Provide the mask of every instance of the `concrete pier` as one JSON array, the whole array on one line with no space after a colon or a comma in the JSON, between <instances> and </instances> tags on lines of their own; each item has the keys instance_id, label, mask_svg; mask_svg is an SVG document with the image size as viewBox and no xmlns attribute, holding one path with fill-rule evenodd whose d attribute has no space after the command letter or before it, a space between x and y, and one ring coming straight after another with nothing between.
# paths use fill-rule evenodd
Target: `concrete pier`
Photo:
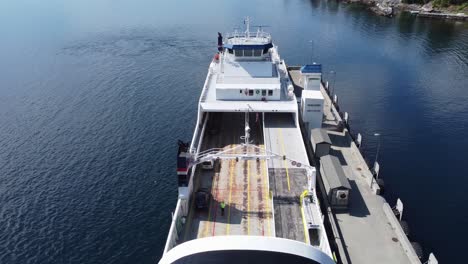
<instances>
[{"instance_id":1,"label":"concrete pier","mask_svg":"<svg viewBox=\"0 0 468 264\"><path fill-rule=\"evenodd\" d=\"M379 187L373 180L372 174L357 146L351 137L349 132L345 127L342 131L340 125L342 120L325 89L321 84L321 92L325 98L324 107L324 117L322 127L328 134L332 143L330 154L336 156L339 160L351 186L348 209L332 210L328 204L321 177L318 177L318 185L321 196L322 207L330 230L328 230L330 243L335 245L334 249L339 258L339 263L357 263L361 264L372 263L421 263L400 225L398 220L394 215L389 205L382 196L378 195ZM297 92L304 89L300 80L301 75L298 67L290 67L288 71ZM310 159L317 165L320 161L314 158L308 136L303 132L304 140L308 149Z\"/></svg>"},{"instance_id":2,"label":"concrete pier","mask_svg":"<svg viewBox=\"0 0 468 264\"><path fill-rule=\"evenodd\" d=\"M468 15L467 15L463 13L456 14L454 13L444 13L426 12L413 12L411 13L420 17L434 18L445 19L450 19L457 20L468 21Z\"/></svg>"}]
</instances>

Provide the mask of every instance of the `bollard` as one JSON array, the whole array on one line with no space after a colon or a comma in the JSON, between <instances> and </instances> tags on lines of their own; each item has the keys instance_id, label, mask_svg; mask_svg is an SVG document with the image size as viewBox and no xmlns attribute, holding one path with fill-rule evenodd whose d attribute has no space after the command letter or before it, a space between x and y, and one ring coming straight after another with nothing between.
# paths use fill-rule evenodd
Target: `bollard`
<instances>
[{"instance_id":1,"label":"bollard","mask_svg":"<svg viewBox=\"0 0 468 264\"><path fill-rule=\"evenodd\" d=\"M433 253L430 253L429 258L427 262L427 264L438 264L438 261Z\"/></svg>"},{"instance_id":2,"label":"bollard","mask_svg":"<svg viewBox=\"0 0 468 264\"><path fill-rule=\"evenodd\" d=\"M404 207L402 202L398 197L397 202L395 208L396 212L398 212L400 222L402 219L403 211Z\"/></svg>"},{"instance_id":3,"label":"bollard","mask_svg":"<svg viewBox=\"0 0 468 264\"><path fill-rule=\"evenodd\" d=\"M380 168L379 164L376 160L374 163L373 171L376 179L378 179L379 172Z\"/></svg>"},{"instance_id":4,"label":"bollard","mask_svg":"<svg viewBox=\"0 0 468 264\"><path fill-rule=\"evenodd\" d=\"M362 140L362 136L359 132L357 135L356 143L359 149L361 146Z\"/></svg>"},{"instance_id":5,"label":"bollard","mask_svg":"<svg viewBox=\"0 0 468 264\"><path fill-rule=\"evenodd\" d=\"M336 94L334 94L333 98L333 102L336 106L338 99L338 98Z\"/></svg>"},{"instance_id":6,"label":"bollard","mask_svg":"<svg viewBox=\"0 0 468 264\"><path fill-rule=\"evenodd\" d=\"M344 113L344 118L343 118L345 123L348 124L348 118L349 116L347 112Z\"/></svg>"}]
</instances>

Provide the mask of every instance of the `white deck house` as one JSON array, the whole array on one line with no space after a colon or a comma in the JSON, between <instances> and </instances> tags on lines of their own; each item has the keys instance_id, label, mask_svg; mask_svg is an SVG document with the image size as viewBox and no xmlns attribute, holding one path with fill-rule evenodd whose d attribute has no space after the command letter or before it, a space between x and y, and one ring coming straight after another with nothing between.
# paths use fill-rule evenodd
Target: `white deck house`
<instances>
[{"instance_id":1,"label":"white deck house","mask_svg":"<svg viewBox=\"0 0 468 264\"><path fill-rule=\"evenodd\" d=\"M312 64L301 67L300 71L302 76L301 80L303 83L304 90L302 91L301 104L301 109L302 119L306 128L307 133L309 133L311 129L321 128L322 124L323 115L324 99L323 95L320 89L321 81L321 74L322 70L320 64Z\"/></svg>"},{"instance_id":2,"label":"white deck house","mask_svg":"<svg viewBox=\"0 0 468 264\"><path fill-rule=\"evenodd\" d=\"M219 54L219 58L214 60L211 64L209 73L202 94L200 105L202 112L220 112L245 111L249 109L256 112L297 112L297 107L285 63L280 58L277 51L277 47L273 46L270 35L259 30L256 34L250 32L248 36L235 33L227 38L227 43L224 44L224 52Z\"/></svg>"}]
</instances>

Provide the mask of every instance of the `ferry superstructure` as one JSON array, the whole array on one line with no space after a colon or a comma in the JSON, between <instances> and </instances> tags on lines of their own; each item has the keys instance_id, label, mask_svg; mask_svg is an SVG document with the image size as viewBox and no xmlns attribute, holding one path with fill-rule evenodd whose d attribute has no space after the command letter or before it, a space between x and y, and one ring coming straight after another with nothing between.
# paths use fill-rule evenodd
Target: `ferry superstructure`
<instances>
[{"instance_id":1,"label":"ferry superstructure","mask_svg":"<svg viewBox=\"0 0 468 264\"><path fill-rule=\"evenodd\" d=\"M180 142L177 156L178 198L161 263L242 263L248 260L272 263L334 263L316 193L316 170L309 163L299 123L299 117L312 127L322 125L323 99L320 92L320 74L315 64L302 68L306 90L299 102L289 78L286 65L279 55L277 46L273 44L271 36L260 28L251 33L247 18L245 31L226 34L224 42L220 33L219 50L210 64L208 74L199 99L197 122L191 144Z\"/></svg>"}]
</instances>

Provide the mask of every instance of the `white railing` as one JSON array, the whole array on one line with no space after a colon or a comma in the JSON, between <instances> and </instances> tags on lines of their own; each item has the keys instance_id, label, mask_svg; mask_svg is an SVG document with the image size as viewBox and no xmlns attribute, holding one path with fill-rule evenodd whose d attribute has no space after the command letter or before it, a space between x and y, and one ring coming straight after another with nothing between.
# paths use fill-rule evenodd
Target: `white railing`
<instances>
[{"instance_id":1,"label":"white railing","mask_svg":"<svg viewBox=\"0 0 468 264\"><path fill-rule=\"evenodd\" d=\"M263 31L251 32L250 32L247 34L246 32L242 32L238 31L239 32L234 31L236 32L228 33L226 34L226 38L264 38L270 40L271 40L271 34Z\"/></svg>"},{"instance_id":2,"label":"white railing","mask_svg":"<svg viewBox=\"0 0 468 264\"><path fill-rule=\"evenodd\" d=\"M302 215L304 223L304 232L307 232L306 227L307 229L306 222L311 222L315 225L318 225L320 228L320 235L318 248L323 252L333 258L331 250L326 232L324 225L323 218L319 205L318 199L316 194L315 190L305 190L300 196L300 204L302 212ZM308 202L304 198L311 195L313 202ZM306 207L309 210L305 210ZM319 219L316 218L319 217Z\"/></svg>"},{"instance_id":3,"label":"white railing","mask_svg":"<svg viewBox=\"0 0 468 264\"><path fill-rule=\"evenodd\" d=\"M329 242L325 227L323 219L324 219L322 215L321 227L322 231L321 233L321 237L320 241L321 241L320 245L320 249L332 258L333 258L333 256ZM315 189L314 191L314 195L317 202L316 205L317 208L316 209L321 213L320 207L318 202L318 198L316 195Z\"/></svg>"},{"instance_id":4,"label":"white railing","mask_svg":"<svg viewBox=\"0 0 468 264\"><path fill-rule=\"evenodd\" d=\"M181 215L181 204L182 200L180 199L179 198L176 207L176 211L173 213L172 218L171 226L169 231L168 238L166 242L163 254L164 254L172 248L176 243L178 238L177 221L180 219Z\"/></svg>"},{"instance_id":5,"label":"white railing","mask_svg":"<svg viewBox=\"0 0 468 264\"><path fill-rule=\"evenodd\" d=\"M237 44L246 44L245 40L248 39L256 39L254 40L260 44L266 44L271 43L272 39L270 34L268 33L262 32L250 33L248 34L244 32L237 32L239 33L233 32L235 33L227 34L227 42L224 43ZM250 44L254 44L251 42L247 43Z\"/></svg>"},{"instance_id":6,"label":"white railing","mask_svg":"<svg viewBox=\"0 0 468 264\"><path fill-rule=\"evenodd\" d=\"M164 254L175 246L177 243L179 233L182 230L177 230L178 221L181 221L182 216L186 215L189 209L188 204L190 200L193 188L193 179L195 174L196 168L196 164L192 169L188 186L189 190L189 196L187 199L183 199L179 198L176 207L176 209L172 216L172 220L171 225L168 236L165 246L163 254ZM209 118L209 113L207 113L205 119L203 120L203 113L199 112L199 116L196 127L194 135L192 140L191 147L192 147L196 144L197 146L196 151L198 152L200 149L203 141L203 137L205 130L208 118ZM199 129L199 121L204 121L200 132Z\"/></svg>"}]
</instances>

